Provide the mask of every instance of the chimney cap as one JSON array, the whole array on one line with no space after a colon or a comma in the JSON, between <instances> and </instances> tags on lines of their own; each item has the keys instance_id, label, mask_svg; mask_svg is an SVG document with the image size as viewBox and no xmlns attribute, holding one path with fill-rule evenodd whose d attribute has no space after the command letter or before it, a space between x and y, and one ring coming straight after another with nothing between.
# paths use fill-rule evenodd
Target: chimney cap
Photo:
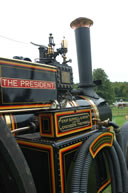
<instances>
[{"instance_id":1,"label":"chimney cap","mask_svg":"<svg viewBox=\"0 0 128 193\"><path fill-rule=\"evenodd\" d=\"M90 19L84 17L80 17L76 19L71 22L70 27L74 29L76 29L80 27L88 27L89 28L92 24L93 26L93 21Z\"/></svg>"}]
</instances>

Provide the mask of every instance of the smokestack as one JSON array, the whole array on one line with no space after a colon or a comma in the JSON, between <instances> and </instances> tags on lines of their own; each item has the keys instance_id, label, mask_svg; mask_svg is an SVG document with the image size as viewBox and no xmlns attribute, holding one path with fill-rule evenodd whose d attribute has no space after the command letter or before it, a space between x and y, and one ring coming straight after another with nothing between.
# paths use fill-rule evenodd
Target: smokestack
<instances>
[{"instance_id":1,"label":"smokestack","mask_svg":"<svg viewBox=\"0 0 128 193\"><path fill-rule=\"evenodd\" d=\"M71 22L70 26L75 30L75 35L77 52L78 64L79 73L79 77L80 81L79 86L81 94L97 99L100 97L96 94L96 93L93 88L94 86L92 76L92 71L91 54L90 36L90 27L93 23L93 21L87 18L81 17L80 17Z\"/></svg>"},{"instance_id":2,"label":"smokestack","mask_svg":"<svg viewBox=\"0 0 128 193\"><path fill-rule=\"evenodd\" d=\"M76 44L77 52L78 63L79 75L80 82L79 87L80 88L78 91L74 91L74 94L81 94L90 98L94 103L97 107L100 115L100 119L103 120L108 119L108 117L111 121L112 117L112 113L110 108L107 103L104 99L97 95L93 88L94 86L92 76L92 71L91 54L90 35L90 27L93 23L93 21L87 18L81 17L73 21L72 21L70 25L75 31Z\"/></svg>"},{"instance_id":3,"label":"smokestack","mask_svg":"<svg viewBox=\"0 0 128 193\"><path fill-rule=\"evenodd\" d=\"M80 88L93 86L92 73L91 53L90 36L90 27L93 23L93 21L89 19L82 17L80 17L71 22L70 26L75 30L75 36L76 42L77 54L78 62L79 76L80 82L79 86Z\"/></svg>"}]
</instances>

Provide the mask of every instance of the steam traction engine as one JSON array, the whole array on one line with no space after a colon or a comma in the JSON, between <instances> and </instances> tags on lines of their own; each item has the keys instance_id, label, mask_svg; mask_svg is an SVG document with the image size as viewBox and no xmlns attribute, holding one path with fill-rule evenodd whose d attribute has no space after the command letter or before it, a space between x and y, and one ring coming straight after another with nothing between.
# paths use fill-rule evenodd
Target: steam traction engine
<instances>
[{"instance_id":1,"label":"steam traction engine","mask_svg":"<svg viewBox=\"0 0 128 193\"><path fill-rule=\"evenodd\" d=\"M73 90L73 76L72 69L68 64L66 56L67 50L66 41L63 40L60 48L55 51L53 46L55 46L52 34L50 34L48 47L39 45L39 51L40 55L39 60L33 63L28 59L23 60L23 58L17 57L10 59L0 58L1 93L0 104L0 114L1 112L0 125L0 193L55 193L102 192L110 183L112 192L128 192L127 177L127 130L128 126L127 122L120 130L116 124L111 121L112 117L111 111L106 101L97 95L93 89L94 85L92 79L91 51L90 44L90 27L93 23L90 19L84 18L78 18L71 23L71 27L75 30L78 60L79 74L80 80L79 89ZM64 58L61 65L55 58L60 54ZM110 132L109 126L113 126L117 140L114 140L113 133Z\"/></svg>"}]
</instances>

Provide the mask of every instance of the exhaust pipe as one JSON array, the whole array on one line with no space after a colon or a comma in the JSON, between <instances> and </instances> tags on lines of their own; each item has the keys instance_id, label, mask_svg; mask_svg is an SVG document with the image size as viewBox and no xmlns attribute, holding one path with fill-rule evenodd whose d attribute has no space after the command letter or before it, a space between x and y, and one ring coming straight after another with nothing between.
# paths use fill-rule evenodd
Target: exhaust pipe
<instances>
[{"instance_id":1,"label":"exhaust pipe","mask_svg":"<svg viewBox=\"0 0 128 193\"><path fill-rule=\"evenodd\" d=\"M98 108L101 120L105 120L109 118L110 120L112 119L112 115L110 107L104 99L97 95L93 88L95 85L93 84L92 71L91 53L90 34L90 27L93 23L93 21L87 18L81 17L80 17L71 22L70 26L75 30L76 47L77 51L78 66L80 83L79 84L79 90L75 91L76 90L72 91L73 93L73 94L86 96L90 98L95 104Z\"/></svg>"},{"instance_id":2,"label":"exhaust pipe","mask_svg":"<svg viewBox=\"0 0 128 193\"><path fill-rule=\"evenodd\" d=\"M92 71L91 54L90 36L90 27L93 23L93 21L89 19L85 18L79 18L75 20L69 25L74 29L75 29L75 34L77 50L77 54L79 69L79 74L80 82L79 87L86 87L93 86L92 75Z\"/></svg>"},{"instance_id":3,"label":"exhaust pipe","mask_svg":"<svg viewBox=\"0 0 128 193\"><path fill-rule=\"evenodd\" d=\"M92 70L91 53L90 35L90 26L93 25L93 21L87 18L81 17L80 17L71 22L70 26L75 30L76 47L77 51L78 66L79 74L79 78L80 82L79 85L80 91L85 95L94 98L98 99L99 97L95 92L93 89L94 86L92 76Z\"/></svg>"}]
</instances>

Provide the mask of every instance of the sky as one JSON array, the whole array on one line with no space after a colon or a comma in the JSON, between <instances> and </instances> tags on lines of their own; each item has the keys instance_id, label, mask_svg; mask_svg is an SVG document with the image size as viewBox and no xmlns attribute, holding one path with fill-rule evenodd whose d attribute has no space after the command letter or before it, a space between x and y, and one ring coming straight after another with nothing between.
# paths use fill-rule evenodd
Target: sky
<instances>
[{"instance_id":1,"label":"sky","mask_svg":"<svg viewBox=\"0 0 128 193\"><path fill-rule=\"evenodd\" d=\"M92 67L94 69L99 68L103 68L111 82L118 81L122 81L120 82L128 81L128 0L64 0L66 1L58 0L1 0L0 7L1 5L0 18L0 57L12 58L14 56L18 56L29 57L33 60L39 56L38 51L38 47L31 45L30 42L33 42L38 44L42 44L47 46L49 33L53 33L55 44L56 42L56 48L59 48L64 35L68 42L68 52L67 57L72 60L71 67L72 65L74 76L74 82L77 83L79 82L75 38L74 30L70 28L70 23L75 19L79 17L86 17L92 19L94 23L90 28L91 38Z\"/></svg>"}]
</instances>

